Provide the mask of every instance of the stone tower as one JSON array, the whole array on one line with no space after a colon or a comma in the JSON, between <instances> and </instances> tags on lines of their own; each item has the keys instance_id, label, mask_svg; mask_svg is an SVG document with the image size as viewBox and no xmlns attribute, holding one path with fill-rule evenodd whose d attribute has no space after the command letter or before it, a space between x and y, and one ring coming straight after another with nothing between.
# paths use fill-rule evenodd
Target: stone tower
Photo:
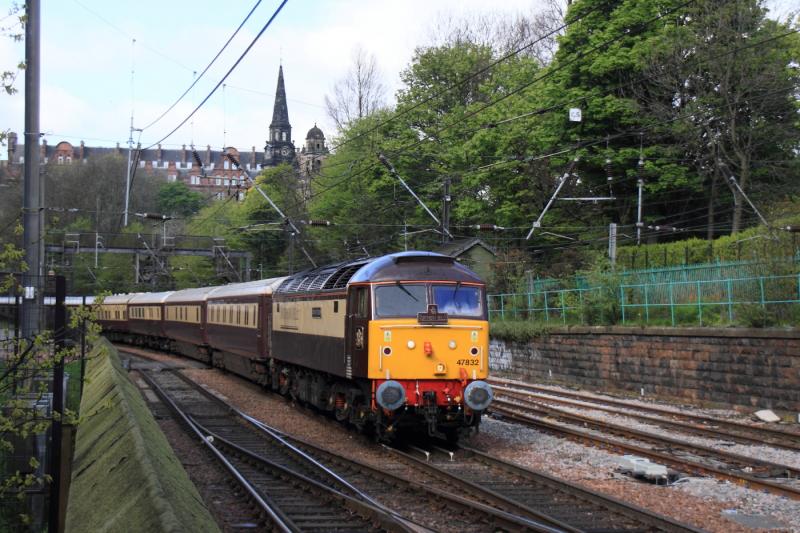
<instances>
[{"instance_id":1,"label":"stone tower","mask_svg":"<svg viewBox=\"0 0 800 533\"><path fill-rule=\"evenodd\" d=\"M269 127L269 138L266 143L263 166L274 166L284 163L294 164L295 158L295 148L291 138L291 127L288 116L288 111L282 65L279 68L278 79L272 120Z\"/></svg>"},{"instance_id":2,"label":"stone tower","mask_svg":"<svg viewBox=\"0 0 800 533\"><path fill-rule=\"evenodd\" d=\"M305 140L305 144L298 155L298 160L300 175L307 178L314 174L319 173L322 163L329 155L329 151L326 145L324 133L315 125L308 132Z\"/></svg>"}]
</instances>

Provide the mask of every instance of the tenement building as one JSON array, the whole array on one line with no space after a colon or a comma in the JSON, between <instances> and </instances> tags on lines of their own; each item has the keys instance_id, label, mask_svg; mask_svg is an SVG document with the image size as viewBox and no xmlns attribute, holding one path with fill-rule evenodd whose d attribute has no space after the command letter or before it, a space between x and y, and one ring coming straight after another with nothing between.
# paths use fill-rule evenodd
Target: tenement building
<instances>
[{"instance_id":1,"label":"tenement building","mask_svg":"<svg viewBox=\"0 0 800 533\"><path fill-rule=\"evenodd\" d=\"M241 169L246 169L250 175L254 176L263 169L286 163L292 165L297 175L300 186L307 191L310 177L320 170L322 162L328 154L323 132L315 125L309 130L303 148L296 149L291 133L283 70L280 65L272 117L264 150L256 150L256 145L242 151L231 145L217 151L208 144L204 147L183 145L179 148L165 148L160 145L145 150L137 149L132 152L137 172L163 176L166 181L182 181L193 189L215 194L220 198L236 193L241 194L250 185ZM77 146L63 140L52 146L43 138L40 148L40 163L44 165L86 163L89 159L109 155L128 156L128 148L117 143L116 147L87 147L82 140ZM7 138L8 161L1 161L3 168L0 174L12 179L19 178L22 172L21 166L24 162L24 146L18 143L18 135L12 131Z\"/></svg>"}]
</instances>

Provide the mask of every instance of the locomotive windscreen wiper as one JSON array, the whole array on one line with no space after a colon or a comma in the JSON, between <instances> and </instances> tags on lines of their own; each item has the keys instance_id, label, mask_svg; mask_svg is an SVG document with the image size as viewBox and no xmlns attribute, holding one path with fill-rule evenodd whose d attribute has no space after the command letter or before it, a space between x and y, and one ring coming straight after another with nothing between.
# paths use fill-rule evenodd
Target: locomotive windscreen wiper
<instances>
[{"instance_id":1,"label":"locomotive windscreen wiper","mask_svg":"<svg viewBox=\"0 0 800 533\"><path fill-rule=\"evenodd\" d=\"M419 301L408 289L403 286L399 280L397 280L396 283L397 286L415 301Z\"/></svg>"}]
</instances>

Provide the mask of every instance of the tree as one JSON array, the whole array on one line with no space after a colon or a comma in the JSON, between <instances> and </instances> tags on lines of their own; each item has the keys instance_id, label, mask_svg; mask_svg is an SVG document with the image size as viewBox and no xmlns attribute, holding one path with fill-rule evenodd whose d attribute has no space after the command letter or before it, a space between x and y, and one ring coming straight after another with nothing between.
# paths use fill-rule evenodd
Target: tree
<instances>
[{"instance_id":1,"label":"tree","mask_svg":"<svg viewBox=\"0 0 800 533\"><path fill-rule=\"evenodd\" d=\"M557 48L558 29L563 25L566 6L561 0L547 0L534 13L519 13L512 16L504 15L494 12L457 16L452 13L445 13L440 16L430 30L429 40L432 47L451 46L468 43L474 45L490 47L499 55L505 55L517 51L523 55L534 58L543 66L549 64Z\"/></svg>"},{"instance_id":2,"label":"tree","mask_svg":"<svg viewBox=\"0 0 800 533\"><path fill-rule=\"evenodd\" d=\"M384 106L385 95L386 89L381 80L381 75L375 57L364 50L361 46L357 46L352 53L352 62L351 67L346 76L334 84L332 96L325 95L325 105L329 116L334 122L340 132L355 120L361 119L370 115Z\"/></svg>"},{"instance_id":3,"label":"tree","mask_svg":"<svg viewBox=\"0 0 800 533\"><path fill-rule=\"evenodd\" d=\"M164 214L183 217L187 217L197 212L201 207L204 200L203 195L190 189L183 181L176 181L161 184L158 189L157 198L157 206L159 211Z\"/></svg>"},{"instance_id":4,"label":"tree","mask_svg":"<svg viewBox=\"0 0 800 533\"><path fill-rule=\"evenodd\" d=\"M714 238L715 206L719 199L721 182L727 184L729 176L734 175L742 189L767 192L773 199L775 187L786 183L793 175L785 163L794 160L800 141L797 114L799 108L800 72L796 62L800 56L800 38L789 25L768 19L763 2L756 0L707 0L687 8L686 22L666 33L651 54L647 69L652 81L640 92L644 107L654 116L674 123L675 138L695 160L694 170L705 178L708 200L708 238ZM735 233L741 229L744 201L738 191L731 191L734 203L730 232Z\"/></svg>"},{"instance_id":5,"label":"tree","mask_svg":"<svg viewBox=\"0 0 800 533\"><path fill-rule=\"evenodd\" d=\"M19 4L13 3L2 20L10 22L0 26L0 37L6 37L16 42L22 41L24 35L19 29L24 26L25 20L25 16L21 14L22 8ZM24 70L25 66L24 62L19 62L14 69L0 70L0 86L7 95L12 95L16 93L17 89L15 83L20 72ZM7 137L8 131L3 125L0 125L0 146L4 145Z\"/></svg>"}]
</instances>

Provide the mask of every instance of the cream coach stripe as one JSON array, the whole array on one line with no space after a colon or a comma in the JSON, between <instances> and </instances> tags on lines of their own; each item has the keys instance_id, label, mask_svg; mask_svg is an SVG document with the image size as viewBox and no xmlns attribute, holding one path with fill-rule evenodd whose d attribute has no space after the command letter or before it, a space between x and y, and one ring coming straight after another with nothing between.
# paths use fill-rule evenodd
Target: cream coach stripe
<instances>
[{"instance_id":1,"label":"cream coach stripe","mask_svg":"<svg viewBox=\"0 0 800 533\"><path fill-rule=\"evenodd\" d=\"M345 318L346 305L344 299L336 300L309 300L272 302L273 315L272 326L273 331L282 331L301 334L340 338L344 338ZM320 318L313 318L314 308L319 308ZM338 302L338 312L334 312L334 302Z\"/></svg>"}]
</instances>

